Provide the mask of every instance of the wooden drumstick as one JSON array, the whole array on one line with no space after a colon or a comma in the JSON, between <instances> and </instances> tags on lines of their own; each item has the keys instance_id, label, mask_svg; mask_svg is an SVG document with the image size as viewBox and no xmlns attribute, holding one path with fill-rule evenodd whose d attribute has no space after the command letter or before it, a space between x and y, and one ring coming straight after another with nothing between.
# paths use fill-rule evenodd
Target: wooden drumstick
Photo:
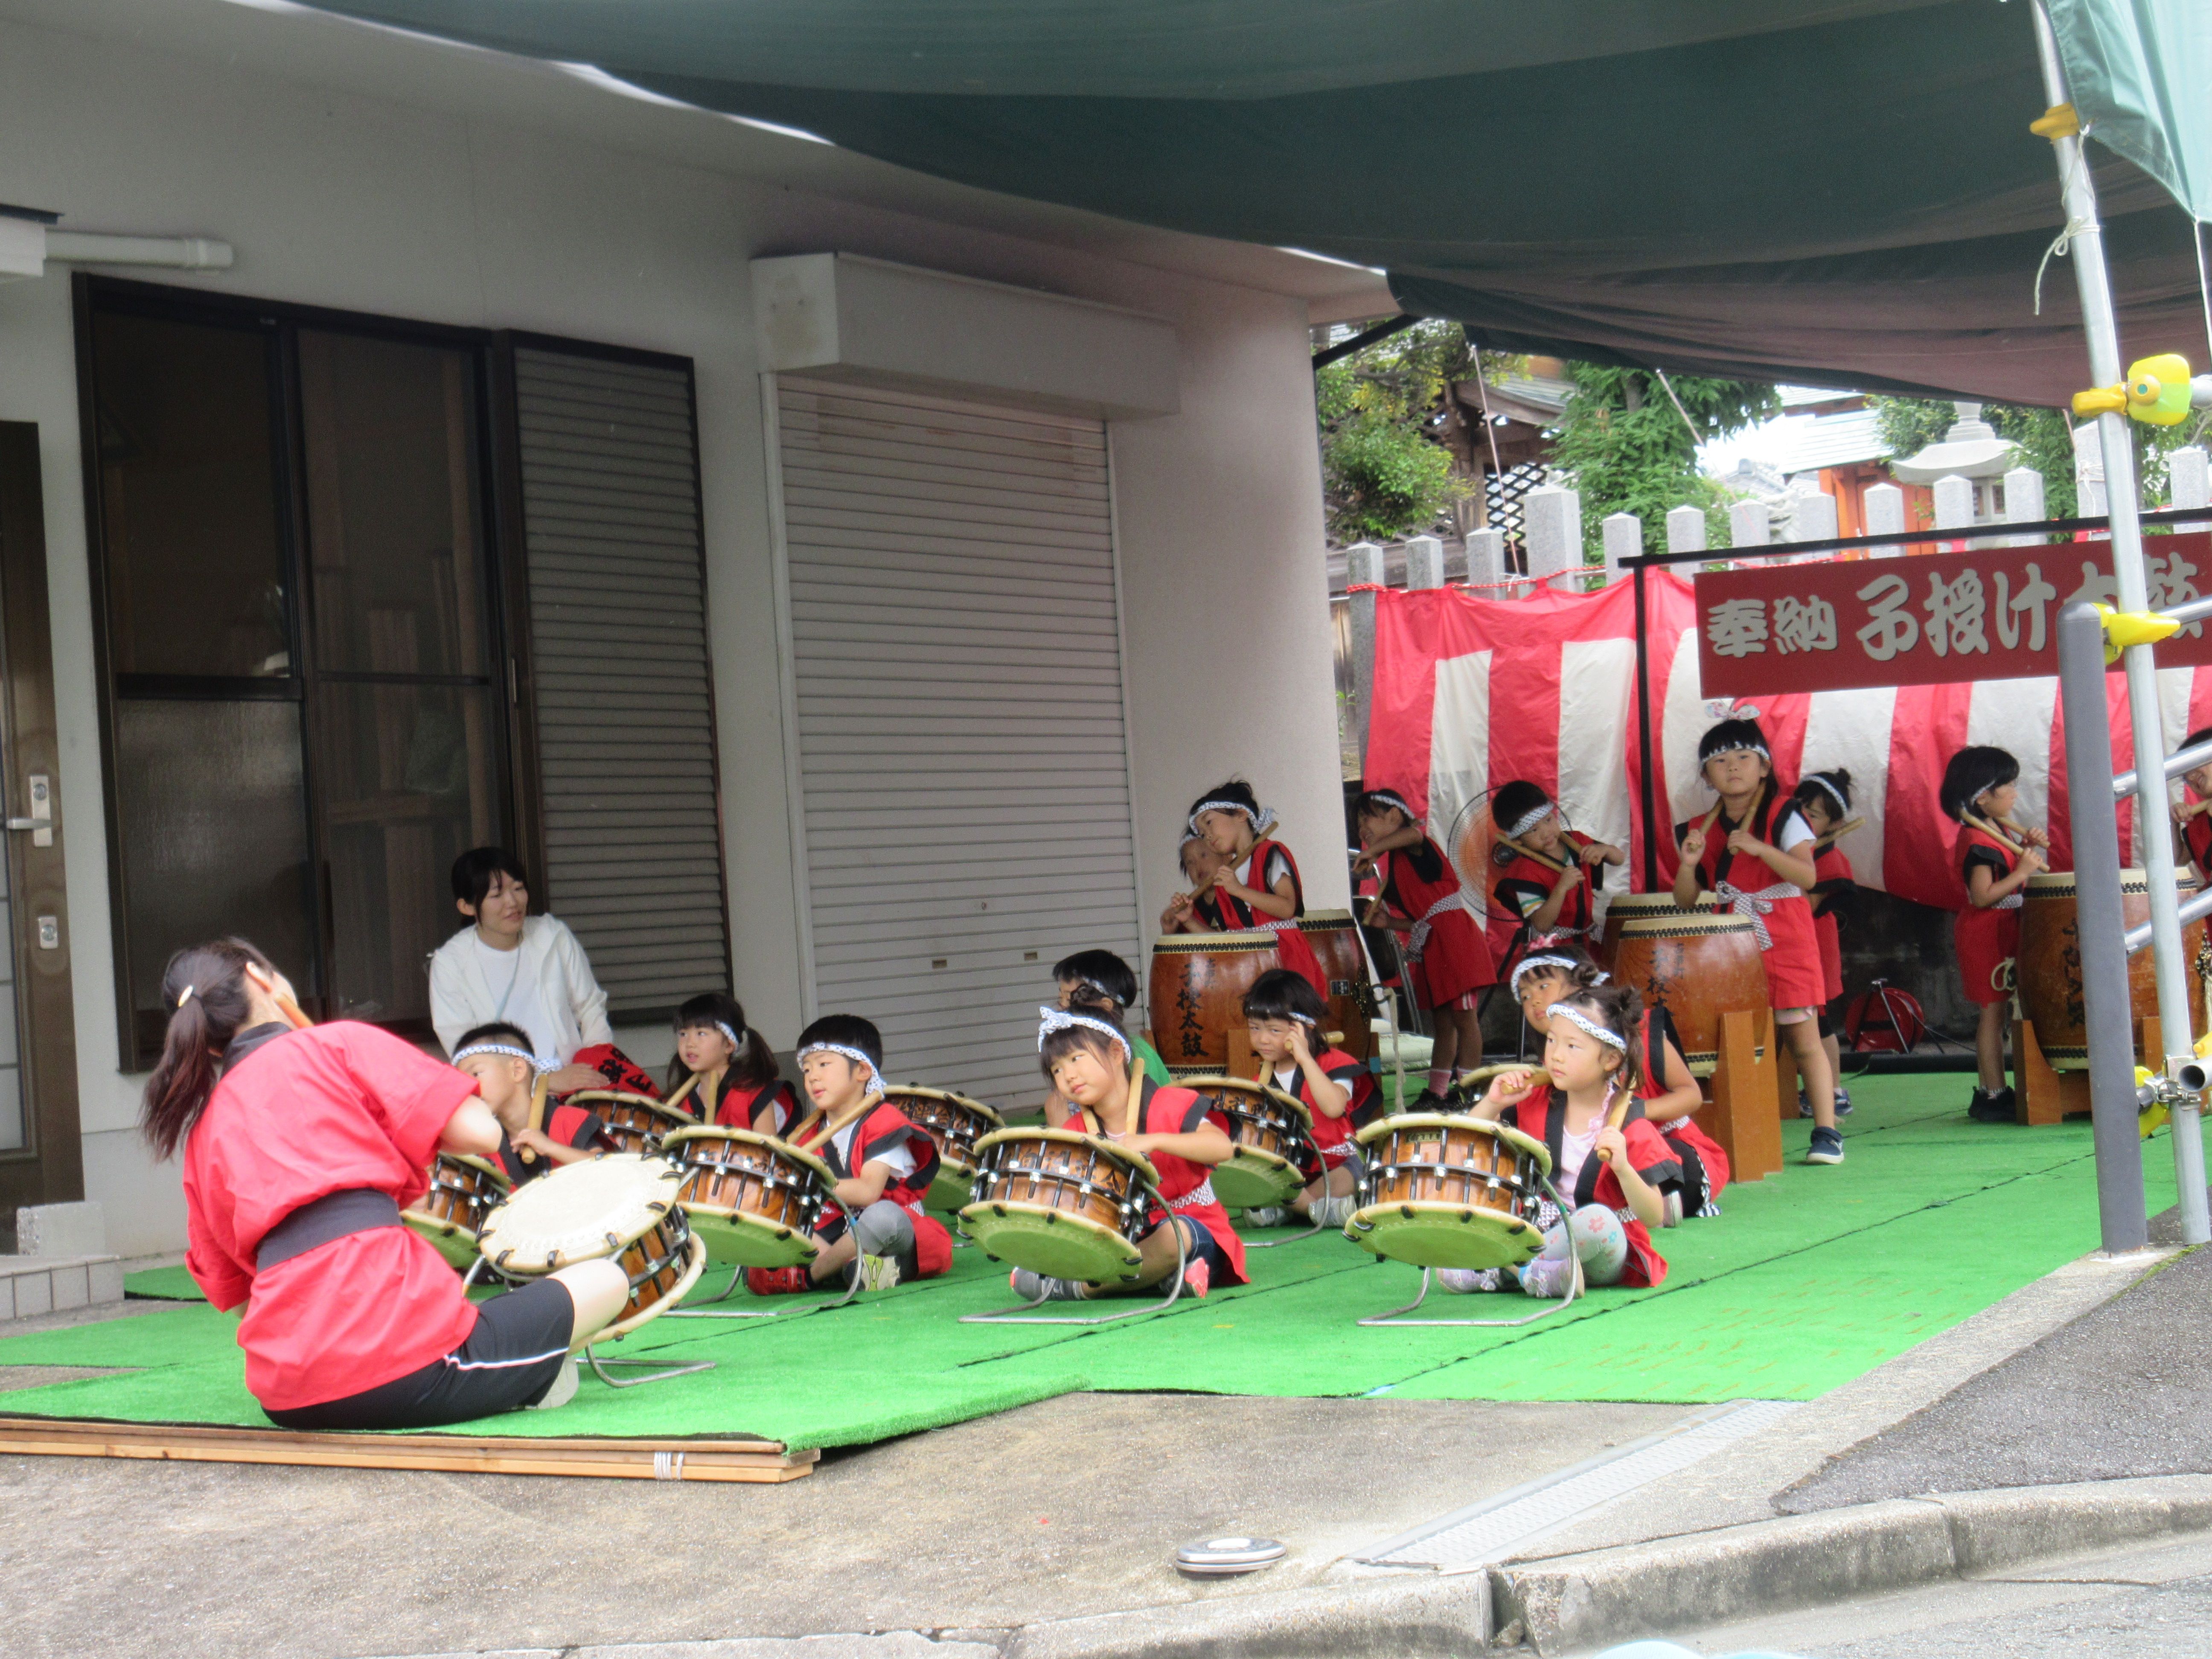
<instances>
[{"instance_id":1,"label":"wooden drumstick","mask_svg":"<svg viewBox=\"0 0 2212 1659\"><path fill-rule=\"evenodd\" d=\"M1568 864L1523 844L1510 836L1501 836L1498 842L1519 856L1527 858L1557 872L1563 872L1570 867Z\"/></svg>"},{"instance_id":2,"label":"wooden drumstick","mask_svg":"<svg viewBox=\"0 0 2212 1659\"><path fill-rule=\"evenodd\" d=\"M1814 845L1816 852L1828 851L1838 839L1864 827L1865 819L1855 817L1848 819L1834 827L1816 839Z\"/></svg>"},{"instance_id":3,"label":"wooden drumstick","mask_svg":"<svg viewBox=\"0 0 2212 1659\"><path fill-rule=\"evenodd\" d=\"M539 1071L534 1082L527 1128L534 1132L542 1132L547 1107L549 1074ZM517 1150L519 1158L526 1164L536 1163L538 1156L532 1148L526 1146Z\"/></svg>"},{"instance_id":4,"label":"wooden drumstick","mask_svg":"<svg viewBox=\"0 0 2212 1659\"><path fill-rule=\"evenodd\" d=\"M279 994L273 998L280 1012L294 1030L308 1029L313 1023L291 997Z\"/></svg>"},{"instance_id":5,"label":"wooden drumstick","mask_svg":"<svg viewBox=\"0 0 2212 1659\"><path fill-rule=\"evenodd\" d=\"M2027 848L2022 842L2015 841L1994 822L1969 810L1964 816L1964 821L1971 826L1978 829L1996 840L2017 856L2024 854Z\"/></svg>"},{"instance_id":6,"label":"wooden drumstick","mask_svg":"<svg viewBox=\"0 0 2212 1659\"><path fill-rule=\"evenodd\" d=\"M1625 1123L1626 1114L1634 1099L1632 1091L1624 1088L1620 1091L1619 1099L1607 1113L1605 1127L1618 1131ZM1601 1150L1598 1154L1601 1160L1609 1164L1612 1160L1610 1152Z\"/></svg>"},{"instance_id":7,"label":"wooden drumstick","mask_svg":"<svg viewBox=\"0 0 2212 1659\"><path fill-rule=\"evenodd\" d=\"M678 1109L690 1111L690 1115L696 1117L703 1117L703 1109L694 1111L681 1105L686 1096L690 1094L699 1082L699 1073L693 1073L676 1091L668 1097L665 1103Z\"/></svg>"}]
</instances>

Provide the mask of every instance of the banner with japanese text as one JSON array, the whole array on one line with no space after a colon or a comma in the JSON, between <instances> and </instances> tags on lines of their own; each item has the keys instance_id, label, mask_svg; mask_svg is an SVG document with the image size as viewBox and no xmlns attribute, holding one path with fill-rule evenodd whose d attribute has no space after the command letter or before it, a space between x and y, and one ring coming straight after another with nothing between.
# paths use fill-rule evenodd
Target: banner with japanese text
<instances>
[{"instance_id":1,"label":"banner with japanese text","mask_svg":"<svg viewBox=\"0 0 2212 1659\"><path fill-rule=\"evenodd\" d=\"M2077 598L2112 605L2117 598L2108 543L2081 542L1896 557L1842 559L1701 573L1695 577L1700 682L1707 697L2039 678L2057 673L2054 623L2060 609ZM2212 536L2198 532L2145 540L2151 608L2162 609L2198 599L2197 578L2212 561ZM2212 664L2212 639L2198 623L2156 648L2161 667Z\"/></svg>"}]
</instances>

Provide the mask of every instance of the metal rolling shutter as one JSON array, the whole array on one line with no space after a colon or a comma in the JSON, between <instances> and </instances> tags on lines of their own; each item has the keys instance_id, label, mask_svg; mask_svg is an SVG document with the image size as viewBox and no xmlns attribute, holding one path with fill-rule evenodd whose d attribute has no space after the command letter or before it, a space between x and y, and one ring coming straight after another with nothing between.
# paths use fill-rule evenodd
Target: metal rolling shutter
<instances>
[{"instance_id":1,"label":"metal rolling shutter","mask_svg":"<svg viewBox=\"0 0 2212 1659\"><path fill-rule=\"evenodd\" d=\"M727 988L730 980L691 381L687 369L518 347L514 357L547 895L552 909L578 934L615 1011L633 1015L664 1011L697 991Z\"/></svg>"},{"instance_id":2,"label":"metal rolling shutter","mask_svg":"<svg viewBox=\"0 0 2212 1659\"><path fill-rule=\"evenodd\" d=\"M1032 1104L1043 1092L1036 1058L1036 1008L1051 997L1050 966L1073 950L1103 945L1137 962L1136 897L1105 432L1101 422L785 378L777 391L816 1009L864 1014L883 1029L892 1079L963 1090L1005 1108Z\"/></svg>"}]
</instances>

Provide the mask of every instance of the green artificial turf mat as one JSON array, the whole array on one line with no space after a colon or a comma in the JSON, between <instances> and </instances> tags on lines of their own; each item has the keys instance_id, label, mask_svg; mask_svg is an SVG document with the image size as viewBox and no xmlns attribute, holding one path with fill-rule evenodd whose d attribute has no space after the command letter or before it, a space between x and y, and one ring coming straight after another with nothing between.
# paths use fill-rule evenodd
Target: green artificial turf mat
<instances>
[{"instance_id":1,"label":"green artificial turf mat","mask_svg":"<svg viewBox=\"0 0 2212 1659\"><path fill-rule=\"evenodd\" d=\"M757 1435L800 1448L864 1443L1085 1388L1262 1395L1706 1402L1747 1397L1808 1399L1858 1376L2098 1245L2094 1170L2087 1123L2031 1130L1970 1123L1963 1113L1966 1079L1944 1074L1860 1080L1842 1167L1802 1164L1809 1124L1785 1122L1784 1172L1722 1195L1723 1213L1659 1235L1671 1272L1657 1289L1598 1291L1560 1313L1521 1328L1359 1328L1354 1322L1412 1299L1419 1272L1374 1260L1332 1234L1249 1255L1254 1283L1114 1327L962 1325L958 1315L1011 1306L1005 1267L963 1249L947 1277L862 1298L837 1310L763 1321L657 1320L612 1350L623 1357L715 1360L714 1371L619 1393L586 1376L575 1402L559 1411L496 1419L496 1433L533 1435ZM8 1413L257 1425L264 1421L243 1389L232 1317L182 1303L174 1310L0 1340L0 1364L143 1367L134 1374L9 1392ZM1461 1297L1433 1292L1422 1315L1512 1318L1539 1306L1516 1294ZM2172 1144L2163 1133L2143 1147L2150 1209L2172 1203ZM738 1296L730 1309L809 1305ZM694 1296L694 1308L724 1281L714 1273Z\"/></svg>"},{"instance_id":2,"label":"green artificial turf mat","mask_svg":"<svg viewBox=\"0 0 2212 1659\"><path fill-rule=\"evenodd\" d=\"M183 1265L143 1270L125 1276L125 1291L127 1297L191 1302L206 1300L204 1294Z\"/></svg>"}]
</instances>

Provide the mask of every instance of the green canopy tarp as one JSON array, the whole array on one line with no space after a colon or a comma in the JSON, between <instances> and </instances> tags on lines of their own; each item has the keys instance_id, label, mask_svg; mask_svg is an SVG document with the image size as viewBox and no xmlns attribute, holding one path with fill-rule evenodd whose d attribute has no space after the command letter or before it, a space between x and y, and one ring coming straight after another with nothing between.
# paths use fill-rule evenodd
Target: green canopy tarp
<instances>
[{"instance_id":1,"label":"green canopy tarp","mask_svg":"<svg viewBox=\"0 0 2212 1659\"><path fill-rule=\"evenodd\" d=\"M710 109L804 129L854 150L969 184L1185 231L1309 250L1386 270L1407 309L1466 320L1490 343L1755 378L1949 392L2055 404L2087 381L2073 280L2055 264L2035 314L2034 276L2061 223L2051 148L2027 130L2045 106L2027 0L325 0L321 9L526 55L590 64L645 88ZM2090 124L2125 345L2206 356L2191 217L2212 213L2212 0L2049 0L2078 107Z\"/></svg>"}]
</instances>

